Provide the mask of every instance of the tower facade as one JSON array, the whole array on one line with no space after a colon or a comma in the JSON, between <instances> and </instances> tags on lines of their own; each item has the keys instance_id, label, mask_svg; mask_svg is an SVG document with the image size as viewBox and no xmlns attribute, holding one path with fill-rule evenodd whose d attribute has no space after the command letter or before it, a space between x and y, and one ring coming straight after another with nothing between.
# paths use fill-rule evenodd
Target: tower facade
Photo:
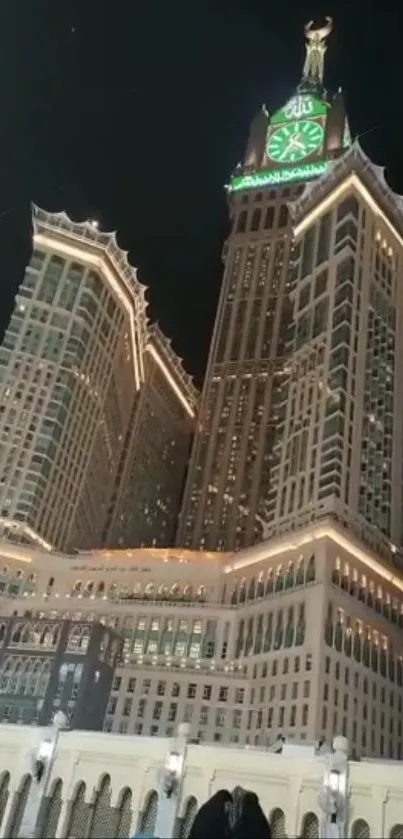
<instances>
[{"instance_id":1,"label":"tower facade","mask_svg":"<svg viewBox=\"0 0 403 839\"><path fill-rule=\"evenodd\" d=\"M266 538L303 527L314 520L329 515L339 520L387 556L392 543L395 550L403 544L402 511L403 446L401 420L403 405L401 385L403 344L403 246L402 199L388 187L381 168L371 163L356 141L331 170L301 195L292 206L295 244L289 275L291 311L281 386L277 393L275 408L277 419L271 484L266 511Z\"/></svg>"},{"instance_id":2,"label":"tower facade","mask_svg":"<svg viewBox=\"0 0 403 839\"><path fill-rule=\"evenodd\" d=\"M194 429L198 395L190 376L186 373L180 360L174 352L169 341L155 323L149 328L144 363L144 382L137 395L117 476L102 541L106 546L124 548L136 545L147 545L170 546L174 543Z\"/></svg>"},{"instance_id":3,"label":"tower facade","mask_svg":"<svg viewBox=\"0 0 403 839\"><path fill-rule=\"evenodd\" d=\"M148 373L146 359L151 352L144 286L138 282L135 269L128 264L125 253L117 246L115 234L101 232L91 223L75 224L64 213L52 214L36 208L34 212L34 251L16 298L15 308L0 350L0 526L6 537L39 542L42 546L61 549L88 548L101 545L108 516L113 514L114 494L132 433L132 422ZM166 365L162 364L167 389L176 389L190 424L194 415L194 402L181 392L182 384L173 380ZM178 472L173 466L178 502L182 491L185 467L181 462ZM181 425L188 447L192 428ZM163 419L173 434L172 415L165 414ZM155 469L150 478L158 486L159 472ZM156 452L163 455L156 442Z\"/></svg>"},{"instance_id":4,"label":"tower facade","mask_svg":"<svg viewBox=\"0 0 403 839\"><path fill-rule=\"evenodd\" d=\"M202 396L200 419L194 443L178 534L178 545L224 549L237 549L254 543L262 537L271 479L274 435L278 422L274 407L283 374L285 348L290 317L290 262L294 255L294 241L289 206L302 192L306 184L325 174L350 141L342 94L329 99L323 87L324 53L332 22L328 19L325 27L316 30L310 23L306 28L307 45L302 80L291 100L270 116L264 106L253 121L243 163L238 166L227 190L232 228L224 250L224 276Z\"/></svg>"}]
</instances>

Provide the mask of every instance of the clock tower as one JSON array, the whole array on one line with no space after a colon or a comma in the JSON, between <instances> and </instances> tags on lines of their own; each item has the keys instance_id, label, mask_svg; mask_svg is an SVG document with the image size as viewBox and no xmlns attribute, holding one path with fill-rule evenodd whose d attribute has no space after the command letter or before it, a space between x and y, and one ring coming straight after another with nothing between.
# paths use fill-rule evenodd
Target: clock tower
<instances>
[{"instance_id":1,"label":"clock tower","mask_svg":"<svg viewBox=\"0 0 403 839\"><path fill-rule=\"evenodd\" d=\"M235 191L250 188L304 182L324 174L328 169L330 161L341 154L351 143L350 134L342 94L340 90L332 97L328 96L323 84L324 66L327 39L332 29L332 20L328 17L324 26L315 29L312 21L305 26L306 54L301 81L290 100L270 116L264 106L252 123L244 162L238 166L231 181L229 189Z\"/></svg>"},{"instance_id":2,"label":"clock tower","mask_svg":"<svg viewBox=\"0 0 403 839\"><path fill-rule=\"evenodd\" d=\"M246 547L262 539L267 502L272 482L273 444L279 420L275 406L284 371L284 356L292 312L290 295L294 241L289 205L300 196L307 182L314 182L328 170L350 142L342 93L328 97L323 82L327 39L333 22L327 17L324 26L305 25L306 51L301 80L290 100L271 114L263 107L252 121L245 157L232 176L227 190L232 229L223 251L224 275L201 401L200 417L191 457L180 520L177 541L181 546L229 550Z\"/></svg>"}]
</instances>

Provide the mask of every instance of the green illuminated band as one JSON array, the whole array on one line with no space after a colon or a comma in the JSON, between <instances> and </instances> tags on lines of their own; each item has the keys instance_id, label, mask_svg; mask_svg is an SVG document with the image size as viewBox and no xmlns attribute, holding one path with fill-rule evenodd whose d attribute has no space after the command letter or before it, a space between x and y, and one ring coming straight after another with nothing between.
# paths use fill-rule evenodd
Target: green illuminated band
<instances>
[{"instance_id":1,"label":"green illuminated band","mask_svg":"<svg viewBox=\"0 0 403 839\"><path fill-rule=\"evenodd\" d=\"M235 191L243 189L272 186L295 181L306 180L317 177L325 173L328 168L328 161L320 161L287 168L268 171L262 171L251 174L236 176L232 178L228 191Z\"/></svg>"}]
</instances>

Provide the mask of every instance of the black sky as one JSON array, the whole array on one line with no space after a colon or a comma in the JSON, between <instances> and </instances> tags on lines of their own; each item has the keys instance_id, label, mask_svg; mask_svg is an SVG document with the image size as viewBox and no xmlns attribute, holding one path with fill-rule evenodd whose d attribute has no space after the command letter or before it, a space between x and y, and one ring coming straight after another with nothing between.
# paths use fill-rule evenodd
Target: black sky
<instances>
[{"instance_id":1,"label":"black sky","mask_svg":"<svg viewBox=\"0 0 403 839\"><path fill-rule=\"evenodd\" d=\"M76 0L3 0L0 9L0 166L1 328L7 323L22 270L29 255L31 200L53 210L65 209L75 218L97 217L105 228L119 229L119 242L139 269L139 277L149 288L150 314L159 321L189 369L201 381L221 280L220 254L226 230L225 182L243 153L250 120L263 101L271 109L280 106L298 83L303 59L303 23L311 18L332 14L336 23L328 49L326 81L329 89L345 88L352 134L362 134L362 145L374 160L387 166L387 178L396 191L403 191L403 12L391 1L371 5L353 0L335 2L268 0Z\"/></svg>"}]
</instances>

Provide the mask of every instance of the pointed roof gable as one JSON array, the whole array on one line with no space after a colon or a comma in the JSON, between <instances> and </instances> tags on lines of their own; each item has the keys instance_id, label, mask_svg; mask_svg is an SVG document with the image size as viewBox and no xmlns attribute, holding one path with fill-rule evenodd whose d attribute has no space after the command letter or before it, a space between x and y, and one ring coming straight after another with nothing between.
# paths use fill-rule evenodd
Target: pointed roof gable
<instances>
[{"instance_id":1,"label":"pointed roof gable","mask_svg":"<svg viewBox=\"0 0 403 839\"><path fill-rule=\"evenodd\" d=\"M192 379L185 370L182 361L173 350L170 341L159 328L157 324L150 324L147 314L146 287L137 279L137 270L129 263L128 252L119 247L116 232L100 230L97 223L92 221L76 222L69 217L66 212L49 212L33 204L32 208L34 232L34 237L51 237L51 242L57 241L62 249L73 246L80 248L84 256L85 252L102 261L109 274L112 266L120 280L119 297L122 291L128 308L132 328L131 333L135 375L138 387L145 378L144 363L144 352L155 350L154 356L163 368L165 376L189 415L193 418L196 412L199 395Z\"/></svg>"},{"instance_id":2,"label":"pointed roof gable","mask_svg":"<svg viewBox=\"0 0 403 839\"><path fill-rule=\"evenodd\" d=\"M385 168L373 163L356 140L345 153L330 163L327 173L307 183L302 193L296 201L289 203L296 227L308 213L332 194L349 176L356 175L362 184L393 226L397 234L403 239L403 197L395 193L387 183L384 174Z\"/></svg>"},{"instance_id":3,"label":"pointed roof gable","mask_svg":"<svg viewBox=\"0 0 403 839\"><path fill-rule=\"evenodd\" d=\"M128 258L128 252L119 247L117 240L117 231L101 231L95 221L76 222L69 217L65 211L57 212L49 212L32 203L33 222L34 231L39 233L43 227L62 239L73 239L85 246L104 252L109 258L120 275L124 283L130 292L135 294L144 302L144 312L148 304L145 299L146 287L137 279L137 269L130 264Z\"/></svg>"},{"instance_id":4,"label":"pointed roof gable","mask_svg":"<svg viewBox=\"0 0 403 839\"><path fill-rule=\"evenodd\" d=\"M51 213L33 204L32 205L34 236L34 243L50 237L52 243L58 243L62 249L75 248L88 255L91 259L98 258L109 275L109 281L125 307L129 318L132 348L134 376L138 388L144 379L143 351L146 345L148 321L147 312L146 287L137 279L137 270L128 262L128 252L123 251L117 244L116 232L101 232L96 222L87 221L79 223L72 220L64 211Z\"/></svg>"}]
</instances>

